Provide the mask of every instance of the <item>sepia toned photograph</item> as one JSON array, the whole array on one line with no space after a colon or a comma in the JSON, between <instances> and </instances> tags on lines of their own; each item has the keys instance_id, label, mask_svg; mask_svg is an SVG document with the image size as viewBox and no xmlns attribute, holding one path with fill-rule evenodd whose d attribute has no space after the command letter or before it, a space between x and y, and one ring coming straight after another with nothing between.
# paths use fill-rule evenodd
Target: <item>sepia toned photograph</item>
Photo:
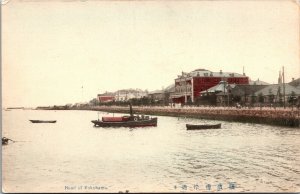
<instances>
[{"instance_id":1,"label":"sepia toned photograph","mask_svg":"<svg viewBox=\"0 0 300 194\"><path fill-rule=\"evenodd\" d=\"M1 0L1 76L2 186L2 193L126 193L149 192L193 193L284 192L300 192L300 0L271 0L267 1L245 0L144 0Z\"/></svg>"}]
</instances>

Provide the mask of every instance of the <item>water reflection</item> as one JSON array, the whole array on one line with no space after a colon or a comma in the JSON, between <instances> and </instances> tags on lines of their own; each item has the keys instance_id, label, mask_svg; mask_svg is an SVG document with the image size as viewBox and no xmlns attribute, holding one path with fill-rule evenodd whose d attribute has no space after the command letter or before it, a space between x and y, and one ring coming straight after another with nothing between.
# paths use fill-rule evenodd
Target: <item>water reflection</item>
<instances>
[{"instance_id":1,"label":"water reflection","mask_svg":"<svg viewBox=\"0 0 300 194\"><path fill-rule=\"evenodd\" d=\"M104 128L94 127L90 121L97 118L97 112L87 111L31 111L16 110L3 113L3 136L18 140L28 141L15 143L8 146L3 146L3 184L6 191L19 192L66 192L65 185L74 186L84 185L101 186L108 188L100 192L115 192L128 190L132 192L144 191L149 192L175 192L188 191L192 192L207 191L209 184L211 191L254 191L275 192L298 191L300 179L300 156L298 138L300 134L299 129L284 128L264 125L222 122L222 129L187 131L185 127L186 123L216 123L220 121L213 121L171 117L159 117L158 127L134 128ZM57 124L32 124L27 120L36 117L57 120ZM98 190L72 190L72 192L99 192ZM229 187L230 183L234 183L234 189ZM108 114L101 112L100 116Z\"/></svg>"}]
</instances>

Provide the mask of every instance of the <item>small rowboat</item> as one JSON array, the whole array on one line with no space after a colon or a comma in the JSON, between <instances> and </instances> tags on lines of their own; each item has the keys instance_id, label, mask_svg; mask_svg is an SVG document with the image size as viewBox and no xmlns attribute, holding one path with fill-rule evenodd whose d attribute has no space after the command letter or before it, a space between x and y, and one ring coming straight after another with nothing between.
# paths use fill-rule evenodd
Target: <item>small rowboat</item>
<instances>
[{"instance_id":1,"label":"small rowboat","mask_svg":"<svg viewBox=\"0 0 300 194\"><path fill-rule=\"evenodd\" d=\"M187 131L188 130L195 130L210 129L220 129L221 127L221 123L217 124L204 124L200 125L186 124Z\"/></svg>"},{"instance_id":2,"label":"small rowboat","mask_svg":"<svg viewBox=\"0 0 300 194\"><path fill-rule=\"evenodd\" d=\"M6 145L10 142L9 141L15 142L14 141L8 138L4 137L2 137L2 145Z\"/></svg>"},{"instance_id":3,"label":"small rowboat","mask_svg":"<svg viewBox=\"0 0 300 194\"><path fill-rule=\"evenodd\" d=\"M56 123L56 120L30 120L30 122L35 123Z\"/></svg>"}]
</instances>

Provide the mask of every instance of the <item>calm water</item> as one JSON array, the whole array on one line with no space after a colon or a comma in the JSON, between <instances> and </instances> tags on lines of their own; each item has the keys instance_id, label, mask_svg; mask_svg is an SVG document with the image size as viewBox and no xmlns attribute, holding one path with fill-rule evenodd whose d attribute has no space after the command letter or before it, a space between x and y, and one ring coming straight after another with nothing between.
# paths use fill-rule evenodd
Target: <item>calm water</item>
<instances>
[{"instance_id":1,"label":"calm water","mask_svg":"<svg viewBox=\"0 0 300 194\"><path fill-rule=\"evenodd\" d=\"M208 192L207 187L210 183L212 191L228 191L232 192L251 191L271 191L275 192L286 191L300 191L300 129L285 128L264 125L223 122L221 130L186 131L185 123L216 123L217 121L200 120L169 117L158 117L158 127L151 127L134 129L122 128L95 128L90 121L97 118L97 112L89 111L46 111L24 110L13 110L11 111L3 111L2 135L18 141L2 147L3 191L10 192L113 192L125 191L136 192L142 191L149 192L157 191L174 192L186 191L191 192ZM56 124L31 124L28 119L38 119L57 120ZM228 189L230 183L234 185L232 189ZM100 112L100 116L109 114Z\"/></svg>"}]
</instances>

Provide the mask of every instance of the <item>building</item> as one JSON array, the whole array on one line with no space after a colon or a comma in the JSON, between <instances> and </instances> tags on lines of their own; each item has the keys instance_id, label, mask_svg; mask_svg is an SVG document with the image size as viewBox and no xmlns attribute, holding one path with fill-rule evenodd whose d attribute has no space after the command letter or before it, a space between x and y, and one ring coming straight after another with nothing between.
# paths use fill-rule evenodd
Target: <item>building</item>
<instances>
[{"instance_id":1,"label":"building","mask_svg":"<svg viewBox=\"0 0 300 194\"><path fill-rule=\"evenodd\" d=\"M170 97L175 91L175 86L176 85L172 84L170 85L164 89L160 90L157 90L149 92L148 97L155 102L160 102L166 105L170 103L171 102L172 102Z\"/></svg>"},{"instance_id":2,"label":"building","mask_svg":"<svg viewBox=\"0 0 300 194\"><path fill-rule=\"evenodd\" d=\"M291 85L299 89L300 89L300 78L296 79L292 78L292 81L288 83Z\"/></svg>"},{"instance_id":3,"label":"building","mask_svg":"<svg viewBox=\"0 0 300 194\"><path fill-rule=\"evenodd\" d=\"M269 83L262 81L259 79L255 80L250 80L249 83L251 85L271 85Z\"/></svg>"},{"instance_id":4,"label":"building","mask_svg":"<svg viewBox=\"0 0 300 194\"><path fill-rule=\"evenodd\" d=\"M198 103L200 104L219 105L225 105L229 98L228 97L229 91L237 85L235 84L229 84L225 81L220 81L219 84L216 85L208 89L201 92L200 93L201 98L198 98Z\"/></svg>"},{"instance_id":5,"label":"building","mask_svg":"<svg viewBox=\"0 0 300 194\"><path fill-rule=\"evenodd\" d=\"M164 90L153 90L155 91L150 91L148 95L149 98L155 102L159 102L164 100L165 98Z\"/></svg>"},{"instance_id":6,"label":"building","mask_svg":"<svg viewBox=\"0 0 300 194\"><path fill-rule=\"evenodd\" d=\"M178 76L175 80L175 92L171 96L173 103L181 103L194 102L199 97L201 92L206 90L216 85L221 81L225 81L230 84L249 84L249 79L244 73L242 74L227 72L222 72L222 70L219 72L214 72L204 69L197 69L189 73L182 72L182 74Z\"/></svg>"},{"instance_id":7,"label":"building","mask_svg":"<svg viewBox=\"0 0 300 194\"><path fill-rule=\"evenodd\" d=\"M104 103L111 102L115 100L115 94L110 92L105 92L107 93L99 94L98 93L97 98L100 103Z\"/></svg>"},{"instance_id":8,"label":"building","mask_svg":"<svg viewBox=\"0 0 300 194\"><path fill-rule=\"evenodd\" d=\"M297 88L289 84L284 84L280 83L282 84L273 84L269 85L262 89L254 93L254 96L262 96L263 98L263 102L266 103L282 103L285 99L285 102L288 102L288 98L291 96L294 96L298 98L300 97L300 89ZM284 94L285 92L285 96Z\"/></svg>"},{"instance_id":9,"label":"building","mask_svg":"<svg viewBox=\"0 0 300 194\"><path fill-rule=\"evenodd\" d=\"M213 94L221 92L227 93L227 90L230 90L230 88L234 88L236 84L229 84L225 81L220 81L218 84L208 89L201 92L200 93L201 96L210 95L208 94Z\"/></svg>"},{"instance_id":10,"label":"building","mask_svg":"<svg viewBox=\"0 0 300 194\"><path fill-rule=\"evenodd\" d=\"M272 84L268 85L262 89L255 92L253 96L260 98L261 103L276 104L282 105L285 103L283 102L288 102L291 97L298 101L297 104L300 100L300 90L299 86L300 82L300 78L296 80L294 79L289 83L284 83L282 74L279 71L278 84Z\"/></svg>"},{"instance_id":11,"label":"building","mask_svg":"<svg viewBox=\"0 0 300 194\"><path fill-rule=\"evenodd\" d=\"M243 105L248 105L253 104L258 101L258 96L255 95L256 92L263 89L269 85L263 85L263 82L262 84L258 84L240 85L235 85L230 91L231 98L230 98L233 102L242 104Z\"/></svg>"},{"instance_id":12,"label":"building","mask_svg":"<svg viewBox=\"0 0 300 194\"><path fill-rule=\"evenodd\" d=\"M252 100L256 100L255 95L254 97L255 92L264 88L268 86L259 84L261 85L252 84L254 85L246 84L229 84L225 81L221 81L218 85L212 87L200 93L202 98L201 99L200 104L206 102L201 102L202 100L207 99L205 96L209 96L209 98L213 98L215 97L215 104L218 105L225 106L231 105L234 103L239 103L243 105L250 104ZM211 99L208 100L210 100L212 103Z\"/></svg>"},{"instance_id":13,"label":"building","mask_svg":"<svg viewBox=\"0 0 300 194\"><path fill-rule=\"evenodd\" d=\"M171 95L172 96L175 92L175 84L170 84L172 85L167 86L164 90L166 102L171 103L172 101Z\"/></svg>"},{"instance_id":14,"label":"building","mask_svg":"<svg viewBox=\"0 0 300 194\"><path fill-rule=\"evenodd\" d=\"M115 92L115 100L118 101L127 101L134 98L139 99L148 95L148 92L146 91L144 91L140 89L121 89L123 90L119 90Z\"/></svg>"}]
</instances>

